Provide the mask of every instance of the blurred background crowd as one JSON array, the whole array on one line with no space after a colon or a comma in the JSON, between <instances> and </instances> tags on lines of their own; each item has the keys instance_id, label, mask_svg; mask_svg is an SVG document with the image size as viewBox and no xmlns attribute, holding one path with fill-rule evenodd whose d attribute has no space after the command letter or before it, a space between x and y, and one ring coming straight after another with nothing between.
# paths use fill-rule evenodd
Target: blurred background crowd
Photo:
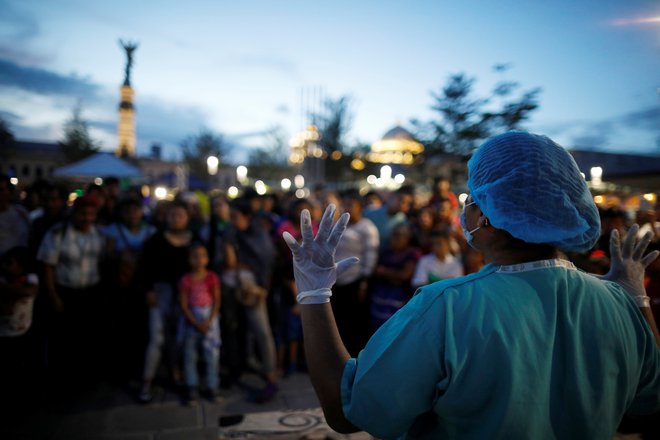
<instances>
[{"instance_id":1,"label":"blurred background crowd","mask_svg":"<svg viewBox=\"0 0 660 440\"><path fill-rule=\"evenodd\" d=\"M317 185L304 199L291 192L260 194L249 189L233 198L216 189L213 193L182 192L167 200L144 199L139 189L122 186L117 178L104 178L102 185L90 184L73 199L66 187L41 180L20 193L7 175L0 175L0 345L2 373L3 400L32 396L46 389L70 392L106 381L130 387L139 401L150 402L154 388L197 384L188 377L198 367L205 372L203 383L217 393L217 378L221 387L232 386L246 370L261 373L265 385L252 396L258 401L266 401L276 395L280 378L305 369L300 321L290 252L281 237L285 230L300 239L299 213L307 208L316 223L327 204L338 205L337 215L348 211L352 217L337 250L338 260L355 254L361 262L339 278L333 291L332 305L343 341L354 357L375 330L403 305L421 285L478 271L485 264L481 253L466 244L459 220L466 194L456 194L448 178L436 178L431 189L405 185L395 190L363 193L350 189L338 192ZM217 324L219 340L201 337L198 347L186 350L181 278L201 263L220 280L219 313L210 318ZM602 238L589 253L565 255L581 269L591 273L606 273L609 267L608 234L615 228L623 233L632 223L640 223L640 235L650 230L656 235L649 250L660 249L659 207L641 203L638 212L609 208L601 211ZM647 270L645 283L656 320L660 319L660 262L656 261ZM189 250L201 244L206 252L195 260ZM210 335L209 325L195 330ZM206 355L199 357L190 354L197 348Z\"/></svg>"}]
</instances>

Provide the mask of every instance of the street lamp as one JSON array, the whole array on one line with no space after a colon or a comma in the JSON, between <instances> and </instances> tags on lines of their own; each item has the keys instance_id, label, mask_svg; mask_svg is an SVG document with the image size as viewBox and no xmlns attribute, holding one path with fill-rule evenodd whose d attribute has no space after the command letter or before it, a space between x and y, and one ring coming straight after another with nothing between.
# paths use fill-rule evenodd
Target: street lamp
<instances>
[{"instance_id":1,"label":"street lamp","mask_svg":"<svg viewBox=\"0 0 660 440\"><path fill-rule=\"evenodd\" d=\"M236 168L236 173L238 181L242 184L243 184L247 181L248 169L246 166L241 165Z\"/></svg>"},{"instance_id":2,"label":"street lamp","mask_svg":"<svg viewBox=\"0 0 660 440\"><path fill-rule=\"evenodd\" d=\"M380 178L384 180L384 181L388 181L391 179L392 175L392 169L389 165L385 165L381 167L380 172Z\"/></svg>"},{"instance_id":3,"label":"street lamp","mask_svg":"<svg viewBox=\"0 0 660 440\"><path fill-rule=\"evenodd\" d=\"M209 156L207 159L207 166L208 174L213 176L217 174L218 170L219 160L216 156Z\"/></svg>"},{"instance_id":4,"label":"street lamp","mask_svg":"<svg viewBox=\"0 0 660 440\"><path fill-rule=\"evenodd\" d=\"M602 184L602 180L603 170L601 167L592 167L590 170L592 184L596 187L600 186Z\"/></svg>"},{"instance_id":5,"label":"street lamp","mask_svg":"<svg viewBox=\"0 0 660 440\"><path fill-rule=\"evenodd\" d=\"M227 191L228 196L233 199L237 197L239 193L239 191L237 187L235 186L230 186Z\"/></svg>"},{"instance_id":6,"label":"street lamp","mask_svg":"<svg viewBox=\"0 0 660 440\"><path fill-rule=\"evenodd\" d=\"M167 190L165 187L159 186L160 187L156 187L154 193L155 197L159 200L162 200L166 198L167 196Z\"/></svg>"},{"instance_id":7,"label":"street lamp","mask_svg":"<svg viewBox=\"0 0 660 440\"><path fill-rule=\"evenodd\" d=\"M255 189L257 193L257 194L262 195L266 194L267 190L267 188L265 184L262 180L257 180L255 183Z\"/></svg>"}]
</instances>

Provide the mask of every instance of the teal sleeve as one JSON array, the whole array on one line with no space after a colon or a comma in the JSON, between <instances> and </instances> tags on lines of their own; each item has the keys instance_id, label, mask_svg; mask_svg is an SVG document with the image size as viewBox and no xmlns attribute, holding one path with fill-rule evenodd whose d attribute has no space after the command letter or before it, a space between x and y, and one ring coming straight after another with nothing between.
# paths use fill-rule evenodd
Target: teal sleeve
<instances>
[{"instance_id":1,"label":"teal sleeve","mask_svg":"<svg viewBox=\"0 0 660 440\"><path fill-rule=\"evenodd\" d=\"M443 369L444 309L437 293L433 306L428 304L427 295L418 295L384 324L376 333L356 359L350 359L345 366L342 379L341 392L344 415L351 423L377 437L385 439L399 437L408 431L418 417L431 411L438 394L438 384L441 380ZM427 314L429 307L433 311Z\"/></svg>"}]
</instances>

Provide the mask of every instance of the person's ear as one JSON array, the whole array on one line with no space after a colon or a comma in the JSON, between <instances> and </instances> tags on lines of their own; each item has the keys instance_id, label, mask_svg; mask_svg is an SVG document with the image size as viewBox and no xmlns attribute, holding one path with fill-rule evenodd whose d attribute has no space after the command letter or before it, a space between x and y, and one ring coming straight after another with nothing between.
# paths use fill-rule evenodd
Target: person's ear
<instances>
[{"instance_id":1,"label":"person's ear","mask_svg":"<svg viewBox=\"0 0 660 440\"><path fill-rule=\"evenodd\" d=\"M479 213L478 222L477 224L483 227L485 227L490 226L490 222L488 218L486 216L484 212L479 209Z\"/></svg>"}]
</instances>

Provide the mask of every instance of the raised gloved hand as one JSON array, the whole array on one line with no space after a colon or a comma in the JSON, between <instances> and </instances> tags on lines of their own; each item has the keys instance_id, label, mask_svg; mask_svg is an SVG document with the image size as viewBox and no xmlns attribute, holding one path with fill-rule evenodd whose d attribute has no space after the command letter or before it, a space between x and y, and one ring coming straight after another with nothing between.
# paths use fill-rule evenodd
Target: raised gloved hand
<instances>
[{"instance_id":1,"label":"raised gloved hand","mask_svg":"<svg viewBox=\"0 0 660 440\"><path fill-rule=\"evenodd\" d=\"M623 287L626 291L634 300L639 307L649 307L649 298L646 294L644 283L644 272L646 268L651 262L657 258L660 252L654 251L643 257L643 255L652 238L653 234L649 232L640 239L636 240L639 229L638 225L634 224L627 233L622 244L617 229L612 231L610 239L610 244L611 264L609 272L600 278L603 279L616 282Z\"/></svg>"},{"instance_id":2,"label":"raised gloved hand","mask_svg":"<svg viewBox=\"0 0 660 440\"><path fill-rule=\"evenodd\" d=\"M335 263L335 253L337 245L346 227L349 217L348 213L342 214L338 221L333 224L333 220L336 208L334 205L329 205L323 214L316 237L313 236L310 214L308 210L303 210L301 214L301 221L302 243L298 243L289 233L284 232L283 237L293 254L294 275L299 293L297 297L298 302L302 304L313 304L328 303L331 295L331 288L340 274L359 260L355 257L350 257Z\"/></svg>"}]
</instances>

